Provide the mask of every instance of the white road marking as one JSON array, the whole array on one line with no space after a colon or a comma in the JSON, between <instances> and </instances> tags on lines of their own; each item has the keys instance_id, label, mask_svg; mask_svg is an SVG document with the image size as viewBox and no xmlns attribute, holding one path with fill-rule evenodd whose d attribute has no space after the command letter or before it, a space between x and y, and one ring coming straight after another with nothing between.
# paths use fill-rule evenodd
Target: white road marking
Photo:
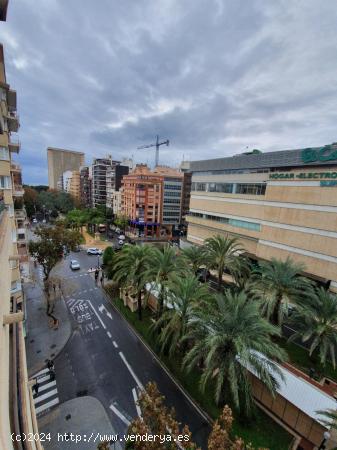
<instances>
[{"instance_id":1,"label":"white road marking","mask_svg":"<svg viewBox=\"0 0 337 450\"><path fill-rule=\"evenodd\" d=\"M93 288L90 288L90 291L93 291Z\"/></svg>"},{"instance_id":2,"label":"white road marking","mask_svg":"<svg viewBox=\"0 0 337 450\"><path fill-rule=\"evenodd\" d=\"M56 381L51 381L51 382L46 384L42 386L39 386L39 392L43 391L50 388L54 386L56 386Z\"/></svg>"},{"instance_id":3,"label":"white road marking","mask_svg":"<svg viewBox=\"0 0 337 450\"><path fill-rule=\"evenodd\" d=\"M139 405L138 402L138 398L137 393L135 388L133 388L132 391L133 396L137 412L138 415L141 419L142 415L141 410Z\"/></svg>"},{"instance_id":4,"label":"white road marking","mask_svg":"<svg viewBox=\"0 0 337 450\"><path fill-rule=\"evenodd\" d=\"M101 304L98 309L99 309L100 313L102 313L104 311L108 317L112 320L112 316L110 312L108 312L108 311L104 305L102 304Z\"/></svg>"},{"instance_id":5,"label":"white road marking","mask_svg":"<svg viewBox=\"0 0 337 450\"><path fill-rule=\"evenodd\" d=\"M49 370L50 369L46 368L44 369L43 369L38 372L34 375L34 378L38 376L43 374L44 373L48 372Z\"/></svg>"},{"instance_id":6,"label":"white road marking","mask_svg":"<svg viewBox=\"0 0 337 450\"><path fill-rule=\"evenodd\" d=\"M144 389L144 387L134 372L132 368L126 359L123 353L121 352L119 352L119 354L121 358L125 364L129 371L132 376L136 382L139 388L142 390Z\"/></svg>"},{"instance_id":7,"label":"white road marking","mask_svg":"<svg viewBox=\"0 0 337 450\"><path fill-rule=\"evenodd\" d=\"M107 334L109 338L112 338L112 336L110 332L108 330Z\"/></svg>"},{"instance_id":8,"label":"white road marking","mask_svg":"<svg viewBox=\"0 0 337 450\"><path fill-rule=\"evenodd\" d=\"M47 409L59 403L59 399L57 397L49 402L44 404L39 407L35 408L36 414L38 414L46 409Z\"/></svg>"},{"instance_id":9,"label":"white road marking","mask_svg":"<svg viewBox=\"0 0 337 450\"><path fill-rule=\"evenodd\" d=\"M38 379L38 383L42 383L42 382L50 380L50 376L49 374L46 376L42 377Z\"/></svg>"},{"instance_id":10,"label":"white road marking","mask_svg":"<svg viewBox=\"0 0 337 450\"><path fill-rule=\"evenodd\" d=\"M113 344L115 348L118 348L118 344L114 341L113 340Z\"/></svg>"},{"instance_id":11,"label":"white road marking","mask_svg":"<svg viewBox=\"0 0 337 450\"><path fill-rule=\"evenodd\" d=\"M57 394L58 390L56 388L42 395L37 396L39 397L34 398L34 402L35 404L39 403L49 397L51 397Z\"/></svg>"},{"instance_id":12,"label":"white road marking","mask_svg":"<svg viewBox=\"0 0 337 450\"><path fill-rule=\"evenodd\" d=\"M102 325L105 330L106 328L106 327L102 320L96 311L92 304L90 300L87 300L87 301L90 305L92 309Z\"/></svg>"},{"instance_id":13,"label":"white road marking","mask_svg":"<svg viewBox=\"0 0 337 450\"><path fill-rule=\"evenodd\" d=\"M110 406L110 408L121 420L122 421L128 426L130 425L130 421L116 408L112 403Z\"/></svg>"}]
</instances>

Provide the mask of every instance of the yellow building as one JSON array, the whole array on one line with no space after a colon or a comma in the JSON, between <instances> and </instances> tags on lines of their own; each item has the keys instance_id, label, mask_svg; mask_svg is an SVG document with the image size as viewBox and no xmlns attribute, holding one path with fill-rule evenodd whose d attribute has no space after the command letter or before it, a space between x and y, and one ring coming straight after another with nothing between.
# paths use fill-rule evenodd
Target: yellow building
<instances>
[{"instance_id":1,"label":"yellow building","mask_svg":"<svg viewBox=\"0 0 337 450\"><path fill-rule=\"evenodd\" d=\"M297 261L305 264L307 275L329 286L331 290L337 291L337 143L322 147L262 153L257 151L225 158L191 162L192 184L187 240L193 243L202 244L205 239L216 234L228 234L238 237L250 257L254 259L270 260L272 258L284 259L288 256Z\"/></svg>"},{"instance_id":2,"label":"yellow building","mask_svg":"<svg viewBox=\"0 0 337 450\"><path fill-rule=\"evenodd\" d=\"M50 189L57 189L60 178L64 172L69 170L73 171L79 171L80 167L84 165L84 153L82 152L68 150L56 148L49 147L47 148L48 166L48 181Z\"/></svg>"},{"instance_id":3,"label":"yellow building","mask_svg":"<svg viewBox=\"0 0 337 450\"><path fill-rule=\"evenodd\" d=\"M19 153L20 145L11 133L18 131L19 122L16 110L16 92L10 88L6 80L3 48L0 43L0 195L0 341L0 449L12 450L17 447L11 437L13 432L15 436L21 433L37 433L36 419L31 389L28 382L25 349L23 323L25 307L21 283L27 275L28 265L28 259L26 237L26 216L22 201L23 191L20 166L12 162L12 153ZM8 1L0 1L0 20L5 20ZM38 443L32 442L26 447L33 450L42 448Z\"/></svg>"}]
</instances>

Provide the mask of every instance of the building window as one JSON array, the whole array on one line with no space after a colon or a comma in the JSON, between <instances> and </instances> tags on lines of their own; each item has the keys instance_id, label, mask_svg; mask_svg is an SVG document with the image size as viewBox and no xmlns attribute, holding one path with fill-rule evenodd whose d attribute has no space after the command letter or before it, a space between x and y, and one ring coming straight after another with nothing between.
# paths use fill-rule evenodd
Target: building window
<instances>
[{"instance_id":1,"label":"building window","mask_svg":"<svg viewBox=\"0 0 337 450\"><path fill-rule=\"evenodd\" d=\"M10 159L9 155L9 151L8 148L4 147L0 147L0 160L4 160L8 161Z\"/></svg>"},{"instance_id":2,"label":"building window","mask_svg":"<svg viewBox=\"0 0 337 450\"><path fill-rule=\"evenodd\" d=\"M198 191L206 191L206 183L195 183L195 190Z\"/></svg>"},{"instance_id":3,"label":"building window","mask_svg":"<svg viewBox=\"0 0 337 450\"><path fill-rule=\"evenodd\" d=\"M231 183L209 183L208 187L208 191L210 192L229 193L233 193L233 184Z\"/></svg>"},{"instance_id":4,"label":"building window","mask_svg":"<svg viewBox=\"0 0 337 450\"><path fill-rule=\"evenodd\" d=\"M236 187L236 193L239 194L259 195L265 195L266 185L265 183L261 184L242 184L238 183Z\"/></svg>"},{"instance_id":5,"label":"building window","mask_svg":"<svg viewBox=\"0 0 337 450\"><path fill-rule=\"evenodd\" d=\"M5 189L10 189L11 187L11 180L9 176L2 176L1 174L0 179L0 188Z\"/></svg>"},{"instance_id":6,"label":"building window","mask_svg":"<svg viewBox=\"0 0 337 450\"><path fill-rule=\"evenodd\" d=\"M230 225L230 226L248 229L248 230L259 231L261 230L261 225L258 223L241 220L218 216L206 214L204 214L196 212L189 212L189 216L201 218L208 220Z\"/></svg>"}]
</instances>

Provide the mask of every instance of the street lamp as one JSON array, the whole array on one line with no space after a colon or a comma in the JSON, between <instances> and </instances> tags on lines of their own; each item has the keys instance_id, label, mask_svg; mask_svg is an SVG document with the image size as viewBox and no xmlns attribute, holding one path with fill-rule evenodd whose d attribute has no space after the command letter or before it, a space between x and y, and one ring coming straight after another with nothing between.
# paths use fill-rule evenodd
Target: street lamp
<instances>
[{"instance_id":1,"label":"street lamp","mask_svg":"<svg viewBox=\"0 0 337 450\"><path fill-rule=\"evenodd\" d=\"M331 435L330 435L329 431L325 431L323 434L323 439L318 449L319 450L323 450L327 447L325 445L328 440L329 440Z\"/></svg>"}]
</instances>

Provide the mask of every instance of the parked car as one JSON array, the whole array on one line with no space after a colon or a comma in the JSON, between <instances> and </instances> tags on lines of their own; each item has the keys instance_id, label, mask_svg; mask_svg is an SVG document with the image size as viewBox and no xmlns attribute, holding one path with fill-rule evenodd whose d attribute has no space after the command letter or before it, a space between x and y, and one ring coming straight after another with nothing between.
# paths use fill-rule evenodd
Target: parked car
<instances>
[{"instance_id":1,"label":"parked car","mask_svg":"<svg viewBox=\"0 0 337 450\"><path fill-rule=\"evenodd\" d=\"M88 248L87 250L87 254L90 255L102 255L102 250L97 248Z\"/></svg>"},{"instance_id":2,"label":"parked car","mask_svg":"<svg viewBox=\"0 0 337 450\"><path fill-rule=\"evenodd\" d=\"M70 268L73 270L78 270L80 269L80 265L78 261L76 260L71 260L70 263Z\"/></svg>"},{"instance_id":3,"label":"parked car","mask_svg":"<svg viewBox=\"0 0 337 450\"><path fill-rule=\"evenodd\" d=\"M122 246L124 243L124 241L120 239L118 240L118 244Z\"/></svg>"},{"instance_id":4,"label":"parked car","mask_svg":"<svg viewBox=\"0 0 337 450\"><path fill-rule=\"evenodd\" d=\"M117 238L120 240L124 240L123 241L127 238L123 235L121 235Z\"/></svg>"},{"instance_id":5,"label":"parked car","mask_svg":"<svg viewBox=\"0 0 337 450\"><path fill-rule=\"evenodd\" d=\"M32 223L35 224L39 223L37 222L39 221L35 218L34 217Z\"/></svg>"},{"instance_id":6,"label":"parked car","mask_svg":"<svg viewBox=\"0 0 337 450\"><path fill-rule=\"evenodd\" d=\"M211 276L210 271L205 268L199 268L196 273L196 275L197 279L201 282L207 282Z\"/></svg>"},{"instance_id":7,"label":"parked car","mask_svg":"<svg viewBox=\"0 0 337 450\"><path fill-rule=\"evenodd\" d=\"M116 229L114 231L118 234L122 231L118 228L114 228Z\"/></svg>"}]
</instances>

